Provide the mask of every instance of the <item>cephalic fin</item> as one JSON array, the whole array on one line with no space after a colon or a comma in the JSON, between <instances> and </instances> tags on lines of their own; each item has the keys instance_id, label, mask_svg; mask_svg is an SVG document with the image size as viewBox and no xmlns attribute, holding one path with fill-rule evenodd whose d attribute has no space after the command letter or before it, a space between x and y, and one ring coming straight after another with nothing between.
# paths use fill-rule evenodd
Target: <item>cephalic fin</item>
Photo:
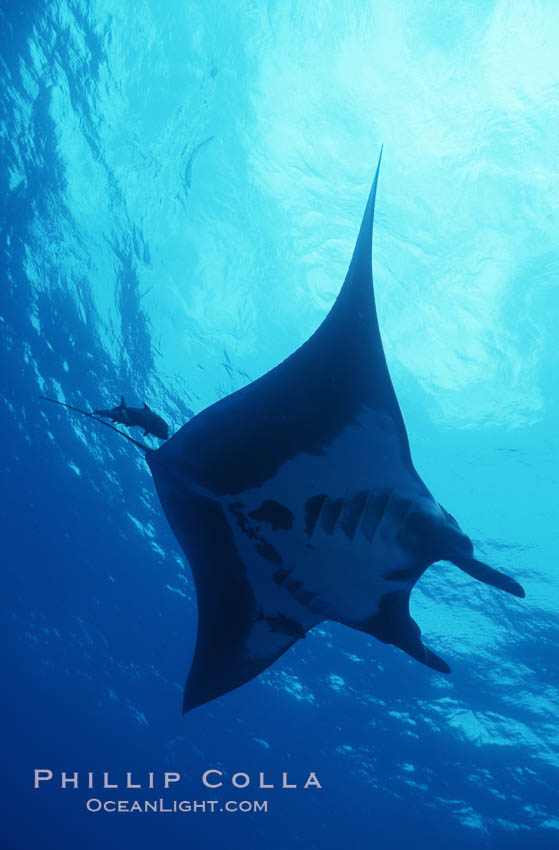
<instances>
[{"instance_id":1,"label":"cephalic fin","mask_svg":"<svg viewBox=\"0 0 559 850\"><path fill-rule=\"evenodd\" d=\"M449 674L452 670L445 661L425 646L421 640L421 629L409 614L409 591L399 590L387 594L382 597L378 612L367 622L360 626L361 630L375 637L385 643L389 643L399 648L424 665L443 673Z\"/></svg>"},{"instance_id":2,"label":"cephalic fin","mask_svg":"<svg viewBox=\"0 0 559 850\"><path fill-rule=\"evenodd\" d=\"M525 592L522 586L508 575L499 571L472 557L467 557L457 556L449 560L470 576L480 581L504 591L519 598L525 598Z\"/></svg>"},{"instance_id":3,"label":"cephalic fin","mask_svg":"<svg viewBox=\"0 0 559 850\"><path fill-rule=\"evenodd\" d=\"M474 549L472 542L468 536L463 532L455 518L439 505L444 517L442 522L429 516L424 527L425 536L433 543L435 547L431 553L433 560L443 560L451 562L473 578L477 580L502 590L519 598L525 598L525 591L520 584L509 576L476 559L473 553Z\"/></svg>"},{"instance_id":4,"label":"cephalic fin","mask_svg":"<svg viewBox=\"0 0 559 850\"><path fill-rule=\"evenodd\" d=\"M397 637L392 642L396 646L421 663L430 668L446 674L451 672L450 666L439 656L431 650L427 648L421 640L421 631L417 623L408 615L407 628L401 631Z\"/></svg>"}]
</instances>

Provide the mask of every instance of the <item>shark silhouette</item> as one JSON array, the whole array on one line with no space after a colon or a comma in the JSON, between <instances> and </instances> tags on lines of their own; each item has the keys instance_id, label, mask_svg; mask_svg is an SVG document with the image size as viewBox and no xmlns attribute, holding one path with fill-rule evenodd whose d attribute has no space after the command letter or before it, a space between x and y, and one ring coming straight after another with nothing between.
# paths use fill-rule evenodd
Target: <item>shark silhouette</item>
<instances>
[{"instance_id":1,"label":"shark silhouette","mask_svg":"<svg viewBox=\"0 0 559 850\"><path fill-rule=\"evenodd\" d=\"M184 694L184 712L231 691L264 671L311 628L324 620L335 620L397 647L431 669L449 674L449 665L422 643L420 629L409 614L410 591L429 565L440 560L450 561L473 578L523 598L525 592L516 581L476 559L471 541L455 520L434 498L413 466L406 430L387 367L377 320L372 279L372 230L380 157L347 276L333 307L312 337L272 371L199 413L156 451L134 441L145 453L164 512L191 566L198 600L198 635Z\"/></svg>"},{"instance_id":2,"label":"shark silhouette","mask_svg":"<svg viewBox=\"0 0 559 850\"><path fill-rule=\"evenodd\" d=\"M145 401L142 408L127 407L124 396L121 396L121 401L119 405L111 409L97 409L93 411L95 415L108 418L115 422L131 427L137 426L144 429L143 437L152 434L162 440L167 440L169 436L168 429L168 425L162 417L152 411Z\"/></svg>"}]
</instances>

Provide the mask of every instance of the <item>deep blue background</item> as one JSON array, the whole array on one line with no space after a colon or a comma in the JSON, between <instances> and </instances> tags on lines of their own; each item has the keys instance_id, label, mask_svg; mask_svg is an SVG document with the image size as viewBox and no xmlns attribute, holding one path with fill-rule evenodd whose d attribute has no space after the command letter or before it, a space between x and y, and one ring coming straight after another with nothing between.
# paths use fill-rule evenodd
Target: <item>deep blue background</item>
<instances>
[{"instance_id":1,"label":"deep blue background","mask_svg":"<svg viewBox=\"0 0 559 850\"><path fill-rule=\"evenodd\" d=\"M555 3L284 2L8 2L1 0L1 301L2 369L3 699L7 815L3 818L9 848L225 847L316 848L556 848L559 766L557 440L558 191L557 10ZM449 660L454 674L446 680L401 653L333 623L319 628L256 681L182 718L180 697L195 639L196 613L191 576L159 507L145 463L127 443L109 432L38 401L41 392L84 407L146 401L178 427L203 407L270 368L309 336L329 309L345 273L381 142L386 146L378 196L373 263L379 315L389 364L406 421L416 466L432 490L472 536L483 559L516 577L528 590L525 602L506 597L442 564L432 567L413 593L412 610L433 649ZM301 782L311 769L319 773L323 791L223 792L221 799L270 799L268 815L92 815L85 811L86 790L31 789L34 767L57 771L181 771L184 783L170 797L205 799L199 776L209 766Z\"/></svg>"}]
</instances>

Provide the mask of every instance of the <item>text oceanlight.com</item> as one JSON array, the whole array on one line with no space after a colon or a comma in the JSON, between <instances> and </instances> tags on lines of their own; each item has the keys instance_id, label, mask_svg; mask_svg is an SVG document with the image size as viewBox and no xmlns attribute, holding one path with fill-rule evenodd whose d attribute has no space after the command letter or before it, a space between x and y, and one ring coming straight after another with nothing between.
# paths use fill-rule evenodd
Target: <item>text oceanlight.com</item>
<instances>
[{"instance_id":1,"label":"text oceanlight.com","mask_svg":"<svg viewBox=\"0 0 559 850\"><path fill-rule=\"evenodd\" d=\"M89 812L132 813L145 813L149 812L166 813L213 813L217 812L238 813L264 813L268 811L268 800L243 800L239 801L233 800L224 801L210 800L193 801L187 800L174 800L170 801L162 799L156 800L133 801L123 800L107 800L103 801L97 798L93 798L86 801L86 807Z\"/></svg>"}]
</instances>

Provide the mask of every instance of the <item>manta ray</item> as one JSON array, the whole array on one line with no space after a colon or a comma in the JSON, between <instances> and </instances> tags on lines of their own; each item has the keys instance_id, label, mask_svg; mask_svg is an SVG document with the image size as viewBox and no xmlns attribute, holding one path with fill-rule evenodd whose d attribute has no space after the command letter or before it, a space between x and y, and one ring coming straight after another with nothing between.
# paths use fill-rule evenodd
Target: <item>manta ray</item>
<instances>
[{"instance_id":1,"label":"manta ray","mask_svg":"<svg viewBox=\"0 0 559 850\"><path fill-rule=\"evenodd\" d=\"M413 466L407 433L386 363L376 312L372 274L373 219L380 164L380 157L347 275L333 306L314 334L296 351L269 372L199 413L157 450L133 440L144 452L166 517L190 564L197 593L198 629L195 650L184 693L184 712L221 696L259 675L317 624L331 619L399 648L425 666L449 674L449 665L422 642L420 629L409 613L410 592L429 565L442 560L451 562L473 578L522 598L525 592L515 580L476 559L472 543L453 516L435 499Z\"/></svg>"}]
</instances>

